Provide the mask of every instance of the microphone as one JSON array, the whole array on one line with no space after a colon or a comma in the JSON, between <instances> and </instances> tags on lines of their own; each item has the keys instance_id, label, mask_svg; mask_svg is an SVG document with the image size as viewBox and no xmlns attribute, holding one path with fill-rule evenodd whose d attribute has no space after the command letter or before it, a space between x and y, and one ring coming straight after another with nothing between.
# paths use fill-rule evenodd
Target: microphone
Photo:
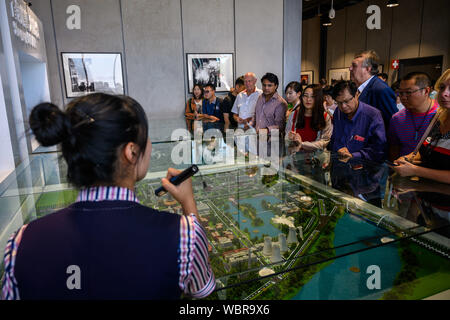
<instances>
[{"instance_id":1,"label":"microphone","mask_svg":"<svg viewBox=\"0 0 450 320\"><path fill-rule=\"evenodd\" d=\"M169 180L173 185L178 185L180 184L187 179L195 174L199 171L198 167L196 165L192 165L192 166L188 168L183 171L178 175L173 177ZM167 190L162 186L155 190L155 195L157 196L161 196L167 193Z\"/></svg>"}]
</instances>

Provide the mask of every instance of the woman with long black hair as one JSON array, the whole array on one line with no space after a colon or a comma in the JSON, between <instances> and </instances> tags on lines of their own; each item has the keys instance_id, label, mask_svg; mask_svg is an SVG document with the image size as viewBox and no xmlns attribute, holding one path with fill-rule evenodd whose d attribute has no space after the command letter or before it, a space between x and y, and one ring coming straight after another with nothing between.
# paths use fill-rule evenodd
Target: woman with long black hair
<instances>
[{"instance_id":1,"label":"woman with long black hair","mask_svg":"<svg viewBox=\"0 0 450 320\"><path fill-rule=\"evenodd\" d=\"M306 87L301 97L300 107L291 114L286 127L286 139L297 143L302 149L311 150L325 149L329 142L331 137L332 131L331 116L324 110L323 101L323 95L322 88L318 85L313 84Z\"/></svg>"}]
</instances>

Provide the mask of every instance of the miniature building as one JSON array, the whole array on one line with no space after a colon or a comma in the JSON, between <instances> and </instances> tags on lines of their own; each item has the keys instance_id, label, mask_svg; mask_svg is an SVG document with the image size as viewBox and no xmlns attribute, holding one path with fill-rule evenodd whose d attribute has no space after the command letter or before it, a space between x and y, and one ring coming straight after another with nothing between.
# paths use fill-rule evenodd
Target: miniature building
<instances>
[{"instance_id":1,"label":"miniature building","mask_svg":"<svg viewBox=\"0 0 450 320\"><path fill-rule=\"evenodd\" d=\"M198 201L197 206L198 211L205 211L205 210L209 211L209 207L204 203L203 202L199 202Z\"/></svg>"},{"instance_id":2,"label":"miniature building","mask_svg":"<svg viewBox=\"0 0 450 320\"><path fill-rule=\"evenodd\" d=\"M298 242L297 236L296 235L295 228L290 227L289 230L288 238L287 239L287 243L288 245L293 244L297 244Z\"/></svg>"},{"instance_id":3,"label":"miniature building","mask_svg":"<svg viewBox=\"0 0 450 320\"><path fill-rule=\"evenodd\" d=\"M217 232L215 231L211 233L211 236L215 238L219 238L220 236L221 235Z\"/></svg>"},{"instance_id":4,"label":"miniature building","mask_svg":"<svg viewBox=\"0 0 450 320\"><path fill-rule=\"evenodd\" d=\"M233 240L234 239L234 235L231 233L232 234L227 234L225 235L228 239Z\"/></svg>"},{"instance_id":5,"label":"miniature building","mask_svg":"<svg viewBox=\"0 0 450 320\"><path fill-rule=\"evenodd\" d=\"M276 263L282 261L282 259L280 251L280 245L276 243L272 245L272 250L271 261L272 263Z\"/></svg>"},{"instance_id":6,"label":"miniature building","mask_svg":"<svg viewBox=\"0 0 450 320\"><path fill-rule=\"evenodd\" d=\"M304 239L303 232L303 228L301 225L299 228L298 226L299 234L300 237L303 241Z\"/></svg>"},{"instance_id":7,"label":"miniature building","mask_svg":"<svg viewBox=\"0 0 450 320\"><path fill-rule=\"evenodd\" d=\"M219 237L218 239L218 243L219 243L221 247L225 249L226 248L232 247L232 241L230 239L223 237Z\"/></svg>"},{"instance_id":8,"label":"miniature building","mask_svg":"<svg viewBox=\"0 0 450 320\"><path fill-rule=\"evenodd\" d=\"M272 252L272 241L270 236L266 236L264 239L264 243L263 254L266 256L271 256Z\"/></svg>"},{"instance_id":9,"label":"miniature building","mask_svg":"<svg viewBox=\"0 0 450 320\"><path fill-rule=\"evenodd\" d=\"M278 241L280 248L281 253L285 253L288 249L287 247L286 238L285 234L281 233L280 233L278 237Z\"/></svg>"},{"instance_id":10,"label":"miniature building","mask_svg":"<svg viewBox=\"0 0 450 320\"><path fill-rule=\"evenodd\" d=\"M276 273L275 272L274 270L266 267L262 268L259 272L259 274L261 277L266 276L272 274Z\"/></svg>"},{"instance_id":11,"label":"miniature building","mask_svg":"<svg viewBox=\"0 0 450 320\"><path fill-rule=\"evenodd\" d=\"M255 255L248 255L248 250L246 247L246 250L243 250L239 252L235 253L229 257L229 262L231 266L234 266L242 262L249 262L250 264L257 261L257 259Z\"/></svg>"},{"instance_id":12,"label":"miniature building","mask_svg":"<svg viewBox=\"0 0 450 320\"><path fill-rule=\"evenodd\" d=\"M239 249L231 250L223 253L223 257L226 259L228 259L236 255L238 255L242 252L244 252L244 254L246 254L248 250L248 248L241 248Z\"/></svg>"}]
</instances>

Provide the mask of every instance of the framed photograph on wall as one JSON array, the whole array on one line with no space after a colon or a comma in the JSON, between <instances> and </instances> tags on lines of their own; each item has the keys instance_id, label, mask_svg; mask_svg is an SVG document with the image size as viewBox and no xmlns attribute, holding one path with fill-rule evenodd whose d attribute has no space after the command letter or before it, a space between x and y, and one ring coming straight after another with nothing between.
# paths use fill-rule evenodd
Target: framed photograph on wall
<instances>
[{"instance_id":1,"label":"framed photograph on wall","mask_svg":"<svg viewBox=\"0 0 450 320\"><path fill-rule=\"evenodd\" d=\"M96 92L100 92L119 95L124 93L124 85L122 69L121 53L61 53L63 66L64 78L67 99L81 96Z\"/></svg>"},{"instance_id":2,"label":"framed photograph on wall","mask_svg":"<svg viewBox=\"0 0 450 320\"><path fill-rule=\"evenodd\" d=\"M384 69L384 65L382 64L378 64L378 73L383 73Z\"/></svg>"},{"instance_id":3,"label":"framed photograph on wall","mask_svg":"<svg viewBox=\"0 0 450 320\"><path fill-rule=\"evenodd\" d=\"M342 80L350 80L350 72L348 67L344 68L340 68L330 69L328 71L328 84L333 86L334 82Z\"/></svg>"},{"instance_id":4,"label":"framed photograph on wall","mask_svg":"<svg viewBox=\"0 0 450 320\"><path fill-rule=\"evenodd\" d=\"M303 85L309 85L313 83L314 79L313 80L314 74L314 72L312 71L302 71L301 74L300 79L300 83Z\"/></svg>"},{"instance_id":5,"label":"framed photograph on wall","mask_svg":"<svg viewBox=\"0 0 450 320\"><path fill-rule=\"evenodd\" d=\"M189 93L191 93L195 84L199 84L203 86L209 83L213 83L216 88L216 92L226 92L234 85L233 62L233 53L219 54L201 54L187 53L187 64L188 86Z\"/></svg>"}]
</instances>

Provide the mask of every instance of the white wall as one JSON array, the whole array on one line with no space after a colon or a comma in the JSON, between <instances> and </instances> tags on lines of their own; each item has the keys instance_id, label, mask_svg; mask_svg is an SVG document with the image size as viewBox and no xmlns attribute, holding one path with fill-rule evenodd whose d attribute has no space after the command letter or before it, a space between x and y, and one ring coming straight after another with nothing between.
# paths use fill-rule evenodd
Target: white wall
<instances>
[{"instance_id":1,"label":"white wall","mask_svg":"<svg viewBox=\"0 0 450 320\"><path fill-rule=\"evenodd\" d=\"M136 0L33 0L33 9L44 23L45 33L50 36L47 56L49 61L51 96L53 100L67 102L61 74L61 52L121 52L127 93L141 103L150 119L164 119L182 117L184 113L184 103L189 96L187 87L186 62L186 53L233 53L234 59L235 78L249 71L255 72L259 78L267 72L276 73L280 80L280 92L283 92L284 81L298 80L300 75L300 37L296 35L290 38L289 33L298 33L301 28L301 5L298 0L156 0L149 1ZM80 5L81 11L81 30L67 30L66 25L66 8L72 4ZM287 15L290 21L286 21L285 8L295 8L296 13ZM283 32L285 24L293 28L286 36ZM289 70L286 80L284 76L285 70Z\"/></svg>"},{"instance_id":2,"label":"white wall","mask_svg":"<svg viewBox=\"0 0 450 320\"><path fill-rule=\"evenodd\" d=\"M24 54L19 54L20 68L21 72L22 84L27 113L27 119L31 111L34 106L42 102L46 102L50 101L46 64L42 62Z\"/></svg>"}]
</instances>

